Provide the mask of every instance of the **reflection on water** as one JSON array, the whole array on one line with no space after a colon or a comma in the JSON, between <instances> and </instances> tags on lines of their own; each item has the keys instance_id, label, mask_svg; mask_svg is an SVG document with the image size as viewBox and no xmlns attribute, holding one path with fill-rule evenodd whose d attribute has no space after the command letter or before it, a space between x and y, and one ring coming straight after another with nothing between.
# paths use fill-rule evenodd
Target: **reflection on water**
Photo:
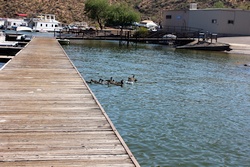
<instances>
[{"instance_id":1,"label":"reflection on water","mask_svg":"<svg viewBox=\"0 0 250 167\"><path fill-rule=\"evenodd\" d=\"M86 80L103 78L108 79L111 77L118 81L125 79L135 73L138 83L122 87L90 84L90 87L115 125L121 135L141 165L146 167L151 166L234 166L248 166L250 163L250 128L249 124L250 120L250 95L249 91L250 87L250 68L242 66L250 61L250 57L242 55L231 55L223 53L210 52L178 51L158 45L140 45L136 47L118 47L118 42L90 41L79 41L68 46L63 47L79 71Z\"/></svg>"},{"instance_id":2,"label":"reflection on water","mask_svg":"<svg viewBox=\"0 0 250 167\"><path fill-rule=\"evenodd\" d=\"M0 63L0 70L4 65L6 63L1 62Z\"/></svg>"}]
</instances>

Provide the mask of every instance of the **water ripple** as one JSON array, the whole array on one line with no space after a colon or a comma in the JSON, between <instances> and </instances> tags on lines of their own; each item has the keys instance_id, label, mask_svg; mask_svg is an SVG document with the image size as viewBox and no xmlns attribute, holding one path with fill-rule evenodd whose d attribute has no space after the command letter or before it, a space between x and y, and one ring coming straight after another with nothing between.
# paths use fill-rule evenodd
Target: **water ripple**
<instances>
[{"instance_id":1,"label":"water ripple","mask_svg":"<svg viewBox=\"0 0 250 167\"><path fill-rule=\"evenodd\" d=\"M162 166L166 167L179 166L224 166L231 167L240 166L244 167L250 165L250 128L249 124L250 120L250 92L250 68L246 68L241 64L250 62L250 57L206 52L173 51L161 46L153 45L140 45L136 48L132 48L118 47L117 42L102 42L86 41L81 44L72 44L64 48L80 72L86 80L112 77L117 80L126 79L134 73L138 79L138 83L122 87L110 87L103 85L90 85L92 90L141 165L146 167L151 166Z\"/></svg>"}]
</instances>

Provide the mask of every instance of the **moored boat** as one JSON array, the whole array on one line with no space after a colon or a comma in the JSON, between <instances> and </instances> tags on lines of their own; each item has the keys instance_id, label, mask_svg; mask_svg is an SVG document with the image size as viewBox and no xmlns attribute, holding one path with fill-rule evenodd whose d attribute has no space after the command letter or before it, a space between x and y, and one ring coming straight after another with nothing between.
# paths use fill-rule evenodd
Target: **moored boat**
<instances>
[{"instance_id":1,"label":"moored boat","mask_svg":"<svg viewBox=\"0 0 250 167\"><path fill-rule=\"evenodd\" d=\"M32 28L25 26L18 26L16 29L17 32L32 32L33 31Z\"/></svg>"},{"instance_id":2,"label":"moored boat","mask_svg":"<svg viewBox=\"0 0 250 167\"><path fill-rule=\"evenodd\" d=\"M69 45L70 44L70 40L66 39L57 39L60 44L63 45Z\"/></svg>"},{"instance_id":3,"label":"moored boat","mask_svg":"<svg viewBox=\"0 0 250 167\"><path fill-rule=\"evenodd\" d=\"M33 18L29 24L33 27L33 31L42 32L40 31L52 32L56 31L60 31L62 28L60 24L60 22L55 19L55 15L53 14L43 14L43 15L36 17L38 18Z\"/></svg>"},{"instance_id":4,"label":"moored boat","mask_svg":"<svg viewBox=\"0 0 250 167\"><path fill-rule=\"evenodd\" d=\"M231 49L229 44L216 42L216 43L203 42L199 42L194 44L189 44L181 46L177 46L176 49L185 49L200 50L215 51L229 51L233 49Z\"/></svg>"},{"instance_id":5,"label":"moored boat","mask_svg":"<svg viewBox=\"0 0 250 167\"><path fill-rule=\"evenodd\" d=\"M1 30L0 33L0 46L9 47L14 47L18 46L18 42L14 41L6 41L6 39L5 35Z\"/></svg>"},{"instance_id":6,"label":"moored boat","mask_svg":"<svg viewBox=\"0 0 250 167\"><path fill-rule=\"evenodd\" d=\"M14 55L22 49L22 47L17 47L19 46L19 42L13 41L6 41L6 37L4 33L1 30L0 32L0 55L14 56Z\"/></svg>"}]
</instances>

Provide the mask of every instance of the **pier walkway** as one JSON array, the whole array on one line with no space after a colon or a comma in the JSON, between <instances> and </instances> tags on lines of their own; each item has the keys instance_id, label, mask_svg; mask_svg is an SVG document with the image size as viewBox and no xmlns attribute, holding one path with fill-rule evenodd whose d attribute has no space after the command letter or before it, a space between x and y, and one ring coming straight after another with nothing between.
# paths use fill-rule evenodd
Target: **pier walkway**
<instances>
[{"instance_id":1,"label":"pier walkway","mask_svg":"<svg viewBox=\"0 0 250 167\"><path fill-rule=\"evenodd\" d=\"M0 167L26 166L45 167L79 166L104 167L108 166L121 167L140 166L119 134L93 94L60 45L55 38L39 38L35 38L4 67L0 72Z\"/></svg>"}]
</instances>

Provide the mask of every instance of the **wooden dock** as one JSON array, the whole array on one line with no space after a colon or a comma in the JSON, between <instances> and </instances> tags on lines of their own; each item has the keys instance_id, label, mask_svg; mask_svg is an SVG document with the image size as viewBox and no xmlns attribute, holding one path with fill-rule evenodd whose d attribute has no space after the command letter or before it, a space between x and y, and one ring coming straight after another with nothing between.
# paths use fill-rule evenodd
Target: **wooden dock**
<instances>
[{"instance_id":1,"label":"wooden dock","mask_svg":"<svg viewBox=\"0 0 250 167\"><path fill-rule=\"evenodd\" d=\"M8 63L0 72L0 157L0 167L28 166L43 167L81 166L88 167L104 167L108 166L121 167L140 166L93 94L84 80L69 59L67 55L55 38L34 38L31 42Z\"/></svg>"}]
</instances>

